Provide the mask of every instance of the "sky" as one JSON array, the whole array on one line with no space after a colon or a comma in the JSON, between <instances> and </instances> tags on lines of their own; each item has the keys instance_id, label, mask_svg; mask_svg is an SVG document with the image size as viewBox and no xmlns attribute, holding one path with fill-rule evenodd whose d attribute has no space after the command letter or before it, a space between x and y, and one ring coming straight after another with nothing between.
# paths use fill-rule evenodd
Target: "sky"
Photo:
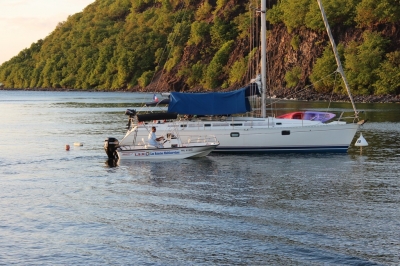
<instances>
[{"instance_id":1,"label":"sky","mask_svg":"<svg viewBox=\"0 0 400 266\"><path fill-rule=\"evenodd\" d=\"M67 20L68 16L82 11L87 6L96 0L0 0L0 65L15 56L24 49L29 47L40 39L43 39L53 31L59 23Z\"/></svg>"}]
</instances>

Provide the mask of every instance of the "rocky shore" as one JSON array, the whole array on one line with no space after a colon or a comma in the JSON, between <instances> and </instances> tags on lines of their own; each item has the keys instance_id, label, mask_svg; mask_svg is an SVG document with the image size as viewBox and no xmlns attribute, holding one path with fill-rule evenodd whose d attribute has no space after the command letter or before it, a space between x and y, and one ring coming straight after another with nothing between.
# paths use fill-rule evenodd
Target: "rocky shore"
<instances>
[{"instance_id":1,"label":"rocky shore","mask_svg":"<svg viewBox=\"0 0 400 266\"><path fill-rule=\"evenodd\" d=\"M347 95L329 94L322 94L311 91L305 91L289 97L284 93L277 93L271 97L281 99L304 101L321 101L344 102L350 102L350 101ZM400 103L400 94L398 95L353 95L353 100L357 103ZM36 91L75 91L98 92L126 92L149 93L155 93L154 91L146 90L137 90L133 89L129 90L102 90L98 89L84 90L78 89L44 88L36 88L14 89L8 89L1 86L0 90L13 90ZM195 91L198 92L203 92L201 91Z\"/></svg>"},{"instance_id":2,"label":"rocky shore","mask_svg":"<svg viewBox=\"0 0 400 266\"><path fill-rule=\"evenodd\" d=\"M348 95L328 94L321 94L313 92L305 92L289 98L282 94L278 94L274 96L277 98L288 99L292 100L311 101L321 101L344 102L350 102ZM400 95L353 95L353 100L357 103L400 103Z\"/></svg>"}]
</instances>

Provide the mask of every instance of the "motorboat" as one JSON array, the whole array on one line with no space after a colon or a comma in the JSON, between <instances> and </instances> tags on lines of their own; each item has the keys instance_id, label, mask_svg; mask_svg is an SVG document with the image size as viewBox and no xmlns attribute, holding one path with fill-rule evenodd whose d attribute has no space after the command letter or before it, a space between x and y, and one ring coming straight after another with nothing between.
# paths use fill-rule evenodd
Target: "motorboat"
<instances>
[{"instance_id":1,"label":"motorboat","mask_svg":"<svg viewBox=\"0 0 400 266\"><path fill-rule=\"evenodd\" d=\"M187 138L185 142L182 142L179 136L179 132L176 126L173 126L165 130L166 136L160 145L157 146L151 145L147 139L137 137L138 130L138 126L136 126L128 133L135 135L131 143L125 143L121 144L116 138L108 138L105 140L104 147L109 159L130 160L169 160L191 158L197 158L206 156L217 147L219 143L215 136L205 135L194 135ZM129 121L134 120L134 123L144 124L149 119L158 119L173 118L173 116L161 113L157 115L153 114L149 115L138 115L130 116ZM152 127L148 127L149 131ZM159 132L163 132L161 129Z\"/></svg>"}]
</instances>

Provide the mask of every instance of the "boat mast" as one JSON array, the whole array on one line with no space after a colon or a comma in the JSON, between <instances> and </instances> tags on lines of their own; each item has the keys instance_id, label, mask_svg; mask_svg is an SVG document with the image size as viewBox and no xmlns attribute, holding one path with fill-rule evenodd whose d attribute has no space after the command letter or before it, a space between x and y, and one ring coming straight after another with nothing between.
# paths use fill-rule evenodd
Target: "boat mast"
<instances>
[{"instance_id":1,"label":"boat mast","mask_svg":"<svg viewBox=\"0 0 400 266\"><path fill-rule=\"evenodd\" d=\"M261 12L260 10L261 16L261 77L262 93L261 113L261 117L264 118L266 117L266 0L261 0Z\"/></svg>"},{"instance_id":2,"label":"boat mast","mask_svg":"<svg viewBox=\"0 0 400 266\"><path fill-rule=\"evenodd\" d=\"M337 70L341 75L345 85L348 94L355 113L356 118L358 117L358 113L356 109L354 101L352 96L351 93L347 79L344 73L342 65L340 59L335 42L332 35L323 6L322 5L321 0L317 0L323 19L329 38L333 49L336 61L338 66L338 70Z\"/></svg>"}]
</instances>

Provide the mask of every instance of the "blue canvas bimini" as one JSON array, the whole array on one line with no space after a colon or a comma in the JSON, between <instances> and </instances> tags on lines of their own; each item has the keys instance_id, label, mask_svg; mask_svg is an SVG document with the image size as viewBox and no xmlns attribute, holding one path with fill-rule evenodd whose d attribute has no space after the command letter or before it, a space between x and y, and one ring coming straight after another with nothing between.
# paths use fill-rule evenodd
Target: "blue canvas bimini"
<instances>
[{"instance_id":1,"label":"blue canvas bimini","mask_svg":"<svg viewBox=\"0 0 400 266\"><path fill-rule=\"evenodd\" d=\"M170 96L170 101L168 109L168 113L173 113L193 115L229 115L241 113L245 113L251 111L250 103L246 97L246 89L244 88L230 92L201 93L184 93L172 92Z\"/></svg>"}]
</instances>

